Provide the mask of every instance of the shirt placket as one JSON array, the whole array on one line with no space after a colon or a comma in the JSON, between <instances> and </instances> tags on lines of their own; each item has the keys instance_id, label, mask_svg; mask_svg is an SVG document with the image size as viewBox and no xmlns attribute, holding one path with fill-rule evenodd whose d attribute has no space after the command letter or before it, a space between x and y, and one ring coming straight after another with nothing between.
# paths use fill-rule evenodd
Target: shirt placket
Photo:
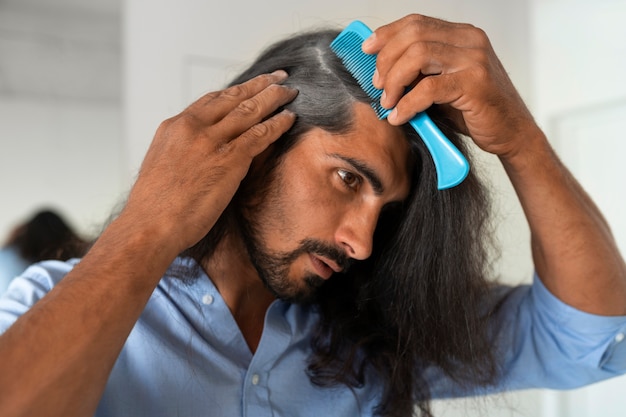
<instances>
[{"instance_id":1,"label":"shirt placket","mask_svg":"<svg viewBox=\"0 0 626 417\"><path fill-rule=\"evenodd\" d=\"M291 332L288 324L279 310L284 306L279 302L273 304L268 311L261 340L245 376L243 389L242 408L244 417L274 417L271 401L271 388L268 384L270 374L276 361L289 345L291 337Z\"/></svg>"}]
</instances>

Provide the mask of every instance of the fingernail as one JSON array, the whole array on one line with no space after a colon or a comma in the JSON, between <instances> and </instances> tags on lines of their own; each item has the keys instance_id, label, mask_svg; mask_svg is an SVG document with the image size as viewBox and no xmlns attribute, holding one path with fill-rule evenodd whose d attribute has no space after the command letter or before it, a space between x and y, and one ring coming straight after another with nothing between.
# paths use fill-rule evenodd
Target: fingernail
<instances>
[{"instance_id":1,"label":"fingernail","mask_svg":"<svg viewBox=\"0 0 626 417\"><path fill-rule=\"evenodd\" d=\"M389 114L387 118L391 123L393 123L397 121L398 115L397 109L394 108Z\"/></svg>"},{"instance_id":2,"label":"fingernail","mask_svg":"<svg viewBox=\"0 0 626 417\"><path fill-rule=\"evenodd\" d=\"M283 86L283 87L288 89L294 97L298 95L299 94L299 90L296 88L289 86Z\"/></svg>"},{"instance_id":3,"label":"fingernail","mask_svg":"<svg viewBox=\"0 0 626 417\"><path fill-rule=\"evenodd\" d=\"M386 93L387 92L383 91L381 97L380 102L383 107L385 106L386 98Z\"/></svg>"},{"instance_id":4,"label":"fingernail","mask_svg":"<svg viewBox=\"0 0 626 417\"><path fill-rule=\"evenodd\" d=\"M380 77L377 69L375 69L375 71L373 75L372 81L374 86L376 87L378 85L379 81L379 77Z\"/></svg>"},{"instance_id":5,"label":"fingernail","mask_svg":"<svg viewBox=\"0 0 626 417\"><path fill-rule=\"evenodd\" d=\"M374 33L371 35L363 42L362 47L363 50L367 49L373 45L375 41L376 37L375 33Z\"/></svg>"},{"instance_id":6,"label":"fingernail","mask_svg":"<svg viewBox=\"0 0 626 417\"><path fill-rule=\"evenodd\" d=\"M276 76L282 79L284 79L288 78L288 74L286 71L282 70L277 70L273 72L272 72L271 76L272 75Z\"/></svg>"}]
</instances>

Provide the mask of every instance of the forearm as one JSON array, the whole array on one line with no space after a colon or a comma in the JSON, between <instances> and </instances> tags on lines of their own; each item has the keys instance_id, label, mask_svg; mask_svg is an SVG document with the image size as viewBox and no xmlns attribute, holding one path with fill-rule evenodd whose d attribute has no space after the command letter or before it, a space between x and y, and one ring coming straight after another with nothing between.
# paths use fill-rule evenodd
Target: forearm
<instances>
[{"instance_id":1,"label":"forearm","mask_svg":"<svg viewBox=\"0 0 626 417\"><path fill-rule=\"evenodd\" d=\"M505 155L500 158L516 190L531 229L532 251L536 270L548 289L564 302L586 312L604 315L617 315L626 314L626 267L607 223L599 210L580 185L559 160L541 131L533 126L526 133L522 148L514 154Z\"/></svg>"},{"instance_id":2,"label":"forearm","mask_svg":"<svg viewBox=\"0 0 626 417\"><path fill-rule=\"evenodd\" d=\"M107 229L84 259L47 295L18 320L0 339L0 355L2 362L0 373L0 416L91 416L98 403L113 365L128 335L144 307L159 279L175 255L173 250L158 244L158 232L134 232L132 224L120 218Z\"/></svg>"}]
</instances>

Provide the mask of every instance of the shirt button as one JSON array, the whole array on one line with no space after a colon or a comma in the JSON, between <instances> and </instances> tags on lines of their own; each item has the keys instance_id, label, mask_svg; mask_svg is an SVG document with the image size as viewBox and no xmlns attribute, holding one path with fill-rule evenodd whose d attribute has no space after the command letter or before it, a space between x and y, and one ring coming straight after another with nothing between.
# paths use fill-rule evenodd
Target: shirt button
<instances>
[{"instance_id":1,"label":"shirt button","mask_svg":"<svg viewBox=\"0 0 626 417\"><path fill-rule=\"evenodd\" d=\"M251 381L253 385L258 385L260 378L258 374L253 374L251 380Z\"/></svg>"},{"instance_id":2,"label":"shirt button","mask_svg":"<svg viewBox=\"0 0 626 417\"><path fill-rule=\"evenodd\" d=\"M616 343L619 343L623 341L625 337L624 333L618 333L615 337L615 339L614 339Z\"/></svg>"},{"instance_id":3,"label":"shirt button","mask_svg":"<svg viewBox=\"0 0 626 417\"><path fill-rule=\"evenodd\" d=\"M202 297L202 303L206 305L209 305L213 303L214 299L214 298L211 294L207 294Z\"/></svg>"}]
</instances>

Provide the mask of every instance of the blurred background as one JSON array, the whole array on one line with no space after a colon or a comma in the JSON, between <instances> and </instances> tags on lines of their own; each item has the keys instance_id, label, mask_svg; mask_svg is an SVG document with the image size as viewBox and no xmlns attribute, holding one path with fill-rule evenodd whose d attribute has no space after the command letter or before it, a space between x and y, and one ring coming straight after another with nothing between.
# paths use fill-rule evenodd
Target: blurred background
<instances>
[{"instance_id":1,"label":"blurred background","mask_svg":"<svg viewBox=\"0 0 626 417\"><path fill-rule=\"evenodd\" d=\"M500 0L379 0L309 1L279 0L227 2L189 0L0 0L0 244L11 228L42 206L58 209L83 236L95 237L108 217L123 200L137 172L143 156L160 121L175 114L203 93L223 86L229 77L245 66L262 47L290 33L307 28L326 25L343 26L358 17L373 28L415 11L449 20L469 22L484 29L524 99L563 159L606 213L622 250L626 252L626 197L623 192L626 119L626 0L519 0L513 3ZM445 402L436 405L440 416L622 417L620 398L626 387L626 379L620 378L583 389L562 393L537 390L473 400ZM484 156L477 167L492 179L502 255L494 268L504 281L511 283L529 282L532 271L527 227L513 192L495 158Z\"/></svg>"}]
</instances>

